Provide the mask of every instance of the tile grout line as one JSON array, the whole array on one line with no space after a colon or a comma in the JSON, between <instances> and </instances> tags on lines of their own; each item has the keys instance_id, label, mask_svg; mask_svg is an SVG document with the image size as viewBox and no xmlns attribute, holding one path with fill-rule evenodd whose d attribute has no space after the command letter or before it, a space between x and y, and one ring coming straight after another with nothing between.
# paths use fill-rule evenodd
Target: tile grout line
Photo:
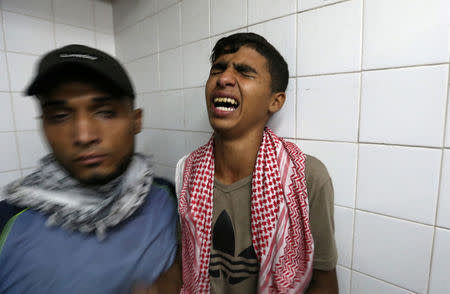
<instances>
[{"instance_id":1,"label":"tile grout line","mask_svg":"<svg viewBox=\"0 0 450 294\"><path fill-rule=\"evenodd\" d=\"M57 48L56 35L56 20L54 4L54 0L51 0L50 4L51 6L51 14L52 22L53 38L54 48Z\"/></svg>"},{"instance_id":2,"label":"tile grout line","mask_svg":"<svg viewBox=\"0 0 450 294\"><path fill-rule=\"evenodd\" d=\"M54 4L52 0L51 5L51 9L53 13L52 17L51 18L47 18L40 16L30 14L7 9L1 9L4 11L10 13L28 17L37 19L43 21L49 22L53 22L55 24L61 24L74 27L80 29L82 29L92 31L93 28L94 30L94 27L87 27L69 23L64 22L60 21L56 21L56 19L54 13ZM114 32L100 31L100 33L111 35L114 35Z\"/></svg>"},{"instance_id":3,"label":"tile grout line","mask_svg":"<svg viewBox=\"0 0 450 294\"><path fill-rule=\"evenodd\" d=\"M359 73L361 74L365 72L381 71L388 70L404 69L422 67L432 66L447 65L450 63L446 62L441 62L439 63L420 64L412 65L407 65L401 66L380 68L370 69L363 69L355 71L347 71L327 73L323 73L304 75L290 75L289 78L296 78L296 79L300 78L315 77L337 75L342 75L346 74ZM120 60L125 64L133 63L142 59L172 50L173 50L199 42L216 37L215 35L211 37L207 37L199 39L189 43L184 44L148 54L136 57L132 59L126 60ZM29 54L36 56L38 54ZM21 51L16 53L22 53Z\"/></svg>"},{"instance_id":4,"label":"tile grout line","mask_svg":"<svg viewBox=\"0 0 450 294\"><path fill-rule=\"evenodd\" d=\"M177 1L177 2L170 5L164 8L158 10L158 8L157 6L155 12L139 19L130 24L128 24L120 28L114 27L113 28L115 33L118 34L146 20L149 18L156 16L162 12L162 11L167 10L173 6L177 5L178 4L182 2Z\"/></svg>"},{"instance_id":5,"label":"tile grout line","mask_svg":"<svg viewBox=\"0 0 450 294\"><path fill-rule=\"evenodd\" d=\"M12 90L11 76L10 71L8 53L7 55L8 50L8 46L6 42L5 26L4 11L0 10L2 22L2 30L5 53L6 72L8 76L9 97L11 105L11 109L13 124L13 130L17 155L16 156L17 162L17 166L19 170L21 175L23 174L22 169L22 160L20 152L19 141L17 130L16 118L16 114L14 110L14 102L11 90Z\"/></svg>"},{"instance_id":6,"label":"tile grout line","mask_svg":"<svg viewBox=\"0 0 450 294\"><path fill-rule=\"evenodd\" d=\"M97 37L97 27L96 18L95 5L95 1L97 0L91 0L92 11L93 15L93 19L94 37L94 43L96 48L99 48Z\"/></svg>"},{"instance_id":7,"label":"tile grout line","mask_svg":"<svg viewBox=\"0 0 450 294\"><path fill-rule=\"evenodd\" d=\"M389 218L394 219L400 221L407 222L413 224L424 226L431 228L432 228L436 227L432 224L429 224L415 220L404 218L397 216L391 215L381 212L373 211L365 209L357 208L354 209L358 212L362 212L367 213L373 215Z\"/></svg>"},{"instance_id":8,"label":"tile grout line","mask_svg":"<svg viewBox=\"0 0 450 294\"><path fill-rule=\"evenodd\" d=\"M363 89L362 84L362 73L360 72L359 75L359 89L358 106L357 139L356 162L355 172L354 191L353 209L352 228L352 236L351 259L351 269L349 285L349 294L352 294L353 274L354 255L355 243L355 238L356 218L357 208L358 186L358 179L360 151L360 131L362 100ZM360 40L360 62L359 67L360 71L362 70L363 57L364 31L364 12L365 4L364 0L360 0L361 5L360 10L361 15Z\"/></svg>"},{"instance_id":9,"label":"tile grout line","mask_svg":"<svg viewBox=\"0 0 450 294\"><path fill-rule=\"evenodd\" d=\"M437 227L437 219L439 211L439 206L441 190L442 183L443 177L442 178L444 166L445 147L446 137L446 129L449 127L447 123L448 121L448 109L449 103L448 98L450 89L450 73L447 69L447 89L445 98L446 100L444 113L444 118L443 139L441 155L440 169L437 194L435 208L435 212L434 225L432 239L431 248L430 261L428 271L429 269L427 284L426 288L428 294L430 290L430 283L432 275L433 260L434 254L436 233Z\"/></svg>"},{"instance_id":10,"label":"tile grout line","mask_svg":"<svg viewBox=\"0 0 450 294\"><path fill-rule=\"evenodd\" d=\"M298 79L294 77L295 85L295 125L294 129L295 133L295 137L300 136L300 131L298 115L299 117L299 101L300 97L298 89L298 83L299 85ZM298 36L299 32L299 17L297 13L295 16L295 74L297 74L298 68L298 44L299 40ZM296 10L298 10L298 1L296 1Z\"/></svg>"},{"instance_id":11,"label":"tile grout line","mask_svg":"<svg viewBox=\"0 0 450 294\"><path fill-rule=\"evenodd\" d=\"M436 63L426 63L422 64L404 65L388 67L373 68L369 69L365 69L361 68L361 70L345 71L336 72L324 73L318 73L312 74L300 75L294 76L297 78L315 77L322 76L338 75L345 74L360 73L378 71L404 69L422 67L444 65L449 64L449 62L438 62Z\"/></svg>"},{"instance_id":12,"label":"tile grout line","mask_svg":"<svg viewBox=\"0 0 450 294\"><path fill-rule=\"evenodd\" d=\"M323 143L351 144L360 145L372 145L392 147L413 148L417 148L435 150L440 150L444 149L446 150L450 150L450 147L423 146L419 145L393 144L395 143L368 142L363 142L347 141L335 140L315 139L296 137L291 137L283 136L284 139L293 140L312 142ZM145 92L137 94L139 95L146 94L156 94L160 93L163 94L169 92L176 92L186 90L204 88L201 86L197 87L187 88L165 91ZM204 131L192 130L173 129L167 128L149 127L145 127L145 129L165 130L170 131L185 131L200 132Z\"/></svg>"},{"instance_id":13,"label":"tile grout line","mask_svg":"<svg viewBox=\"0 0 450 294\"><path fill-rule=\"evenodd\" d=\"M417 293L413 291L403 287L395 284L391 282L385 280L374 276L357 270L351 269L350 270L362 275L366 276L371 278L385 283L400 289L407 291L412 294L416 294Z\"/></svg>"}]
</instances>

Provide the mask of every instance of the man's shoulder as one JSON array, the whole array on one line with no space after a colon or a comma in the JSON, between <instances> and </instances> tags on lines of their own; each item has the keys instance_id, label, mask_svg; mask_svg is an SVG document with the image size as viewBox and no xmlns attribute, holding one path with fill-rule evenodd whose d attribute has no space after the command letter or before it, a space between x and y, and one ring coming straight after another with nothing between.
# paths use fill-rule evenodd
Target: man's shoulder
<instances>
[{"instance_id":1,"label":"man's shoulder","mask_svg":"<svg viewBox=\"0 0 450 294\"><path fill-rule=\"evenodd\" d=\"M4 201L0 201L0 235L6 225L9 221L12 218L23 210L23 208L18 207L8 204L6 201L2 200Z\"/></svg>"},{"instance_id":2,"label":"man's shoulder","mask_svg":"<svg viewBox=\"0 0 450 294\"><path fill-rule=\"evenodd\" d=\"M305 174L308 187L309 186L314 185L321 186L330 180L330 176L326 167L324 163L317 158L311 155L306 154L305 170Z\"/></svg>"},{"instance_id":3,"label":"man's shoulder","mask_svg":"<svg viewBox=\"0 0 450 294\"><path fill-rule=\"evenodd\" d=\"M152 189L155 190L159 191L168 197L172 198L172 199L176 200L175 186L174 183L164 178L160 177L154 177L152 185Z\"/></svg>"}]
</instances>

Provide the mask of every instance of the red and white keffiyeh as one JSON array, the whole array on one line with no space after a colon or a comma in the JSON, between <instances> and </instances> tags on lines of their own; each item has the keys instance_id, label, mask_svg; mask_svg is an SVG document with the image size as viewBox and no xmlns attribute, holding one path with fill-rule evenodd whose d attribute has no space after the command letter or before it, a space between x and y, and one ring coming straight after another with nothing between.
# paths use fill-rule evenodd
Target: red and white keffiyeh
<instances>
[{"instance_id":1,"label":"red and white keffiyeh","mask_svg":"<svg viewBox=\"0 0 450 294\"><path fill-rule=\"evenodd\" d=\"M295 144L280 139L270 129L265 128L262 142L258 153L252 180L251 211L251 221L252 241L260 266L258 281L258 293L302 293L307 287L311 277L314 246L309 224L309 210L307 197L305 173L305 156ZM179 210L182 232L183 286L182 293L210 293L209 268L211 241L211 230L213 210L214 167L213 137L208 143L191 153L185 160L181 160L177 168L183 171L179 194Z\"/></svg>"}]
</instances>

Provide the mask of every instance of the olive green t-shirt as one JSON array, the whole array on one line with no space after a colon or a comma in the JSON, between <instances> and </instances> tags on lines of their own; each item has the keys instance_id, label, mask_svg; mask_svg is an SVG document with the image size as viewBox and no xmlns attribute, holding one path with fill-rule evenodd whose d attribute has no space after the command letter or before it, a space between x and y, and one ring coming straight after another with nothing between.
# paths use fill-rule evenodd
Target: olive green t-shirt
<instances>
[{"instance_id":1,"label":"olive green t-shirt","mask_svg":"<svg viewBox=\"0 0 450 294\"><path fill-rule=\"evenodd\" d=\"M257 287L259 267L251 238L250 210L251 184L252 177L250 176L229 185L224 185L216 180L214 187L214 195L210 268L211 293L256 293ZM337 254L334 235L334 196L332 182L327 170L321 161L312 156L307 156L305 167L305 172L308 196L310 225L314 241L315 249L314 253L313 268L320 270L330 270L336 267L337 259Z\"/></svg>"}]
</instances>

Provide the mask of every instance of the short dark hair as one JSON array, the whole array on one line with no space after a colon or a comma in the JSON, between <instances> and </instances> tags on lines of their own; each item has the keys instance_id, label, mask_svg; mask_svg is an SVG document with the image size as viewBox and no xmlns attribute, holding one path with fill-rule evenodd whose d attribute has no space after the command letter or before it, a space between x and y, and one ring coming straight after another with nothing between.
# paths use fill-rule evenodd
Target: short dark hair
<instances>
[{"instance_id":1,"label":"short dark hair","mask_svg":"<svg viewBox=\"0 0 450 294\"><path fill-rule=\"evenodd\" d=\"M287 87L289 76L288 65L282 56L273 45L272 45L263 37L254 33L238 33L222 38L215 44L210 57L211 64L215 62L217 58L225 54L235 53L243 46L251 48L255 50L266 58L271 79L271 86L272 92L285 92Z\"/></svg>"}]
</instances>

